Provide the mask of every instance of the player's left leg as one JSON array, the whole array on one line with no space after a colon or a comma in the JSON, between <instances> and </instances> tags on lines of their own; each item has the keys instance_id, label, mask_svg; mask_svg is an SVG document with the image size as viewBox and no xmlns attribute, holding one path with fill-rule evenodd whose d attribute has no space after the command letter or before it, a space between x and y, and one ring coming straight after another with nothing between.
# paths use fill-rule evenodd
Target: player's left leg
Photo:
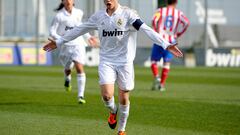
<instances>
[{"instance_id":1,"label":"player's left leg","mask_svg":"<svg viewBox=\"0 0 240 135\"><path fill-rule=\"evenodd\" d=\"M161 81L160 82L161 86L160 91L165 91L166 90L165 87L166 80L168 76L168 74L170 70L170 62L165 62L163 66L163 67L161 75Z\"/></svg>"},{"instance_id":2,"label":"player's left leg","mask_svg":"<svg viewBox=\"0 0 240 135\"><path fill-rule=\"evenodd\" d=\"M84 96L86 81L86 75L84 71L84 65L79 63L79 62L74 61L75 66L77 74L77 78L78 92L78 101L80 104L84 104L86 103L86 99L85 101Z\"/></svg>"},{"instance_id":3,"label":"player's left leg","mask_svg":"<svg viewBox=\"0 0 240 135\"><path fill-rule=\"evenodd\" d=\"M117 81L119 89L119 117L118 134L126 133L125 129L127 124L128 116L129 116L130 104L129 97L130 91L134 89L134 69L133 64L127 64L129 65L118 66L118 72Z\"/></svg>"},{"instance_id":4,"label":"player's left leg","mask_svg":"<svg viewBox=\"0 0 240 135\"><path fill-rule=\"evenodd\" d=\"M125 129L126 127L127 121L129 114L130 106L129 95L129 91L119 89L119 118L118 133L125 133Z\"/></svg>"},{"instance_id":5,"label":"player's left leg","mask_svg":"<svg viewBox=\"0 0 240 135\"><path fill-rule=\"evenodd\" d=\"M166 89L165 90L165 85L168 75L170 71L171 60L173 59L173 55L168 51L166 50L164 53L163 60L164 60L161 76L161 80L160 84L161 82L161 86L160 90L162 91L165 91Z\"/></svg>"},{"instance_id":6,"label":"player's left leg","mask_svg":"<svg viewBox=\"0 0 240 135\"><path fill-rule=\"evenodd\" d=\"M164 49L156 44L153 44L153 45L151 53L151 69L154 79L152 87L152 90L155 90L160 89L160 79L159 75L158 66L157 64L160 60L162 58Z\"/></svg>"}]
</instances>

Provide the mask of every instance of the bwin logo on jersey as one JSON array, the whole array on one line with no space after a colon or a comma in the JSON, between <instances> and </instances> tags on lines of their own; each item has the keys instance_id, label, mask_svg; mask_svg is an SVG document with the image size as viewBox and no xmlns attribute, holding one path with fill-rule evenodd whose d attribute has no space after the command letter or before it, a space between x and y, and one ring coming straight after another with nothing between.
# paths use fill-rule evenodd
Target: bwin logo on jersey
<instances>
[{"instance_id":1,"label":"bwin logo on jersey","mask_svg":"<svg viewBox=\"0 0 240 135\"><path fill-rule=\"evenodd\" d=\"M71 27L67 26L65 27L65 31L73 29L75 27Z\"/></svg>"},{"instance_id":2,"label":"bwin logo on jersey","mask_svg":"<svg viewBox=\"0 0 240 135\"><path fill-rule=\"evenodd\" d=\"M123 35L123 31L118 31L116 28L115 31L107 31L103 30L102 36L105 37L106 37L109 36L107 37L118 36Z\"/></svg>"}]
</instances>

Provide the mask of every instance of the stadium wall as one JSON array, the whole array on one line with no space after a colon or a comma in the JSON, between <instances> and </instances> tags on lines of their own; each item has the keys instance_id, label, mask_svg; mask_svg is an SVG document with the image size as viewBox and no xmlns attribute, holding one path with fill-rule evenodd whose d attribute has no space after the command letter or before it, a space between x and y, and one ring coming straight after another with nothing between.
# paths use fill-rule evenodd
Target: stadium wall
<instances>
[{"instance_id":1,"label":"stadium wall","mask_svg":"<svg viewBox=\"0 0 240 135\"><path fill-rule=\"evenodd\" d=\"M193 67L198 66L219 67L240 67L240 48L212 48L208 49L206 53L207 58L205 62L205 53L203 48L184 48L180 49L184 52L184 58L174 58L172 62L173 66L180 66ZM7 65L40 65L44 66L55 65L60 65L58 57L58 49L50 53L43 51L41 45L39 48L38 63L36 57L36 48L35 44L31 43L0 43L0 66ZM150 56L151 52L151 48L139 47L137 50L136 56L134 62L135 65L144 66L148 67L151 65ZM99 62L99 49L87 47L86 50L86 66L98 66ZM158 63L160 67L162 64L162 60Z\"/></svg>"},{"instance_id":2,"label":"stadium wall","mask_svg":"<svg viewBox=\"0 0 240 135\"><path fill-rule=\"evenodd\" d=\"M44 52L41 46L39 46L38 51L38 59L36 53L37 55L36 45L33 43L0 43L0 65L16 65L14 66L21 65L41 65L43 66L52 65L52 58L51 53Z\"/></svg>"},{"instance_id":3,"label":"stadium wall","mask_svg":"<svg viewBox=\"0 0 240 135\"><path fill-rule=\"evenodd\" d=\"M23 40L34 39L36 32L35 33L36 27L36 0L20 0L22 1L14 0L1 0L0 7L0 22L1 20L0 40L6 40L6 38L17 38ZM226 24L217 24L214 29L217 33L219 42L221 47L228 46L240 46L240 42L238 36L240 33L240 14L235 14L238 10L239 0L208 0L209 9L219 10L222 11L223 15L227 20ZM190 26L187 32L181 39L178 43L183 47L189 47L193 46L197 42L201 42L204 33L203 29L204 29L203 24L199 22L199 17L197 14L199 8L196 6L196 2L199 1L203 7L204 3L204 0L179 0L178 8L184 12L188 17L190 21ZM144 21L149 25L151 25L152 16L157 7L157 0L148 1L146 0L119 0L122 5L128 6L138 11ZM43 6L41 6L41 12L40 16L42 31L40 34L42 37L47 38L49 34L48 33L48 29L51 23L51 21L56 13L52 10L58 6L60 0L40 0ZM83 20L87 20L87 18L97 10L102 9L104 6L102 0L75 0L76 7L81 9L84 11L85 15ZM139 46L143 47L147 47L151 42L141 33L139 33L138 40ZM210 47L211 45L210 41L209 43Z\"/></svg>"}]
</instances>

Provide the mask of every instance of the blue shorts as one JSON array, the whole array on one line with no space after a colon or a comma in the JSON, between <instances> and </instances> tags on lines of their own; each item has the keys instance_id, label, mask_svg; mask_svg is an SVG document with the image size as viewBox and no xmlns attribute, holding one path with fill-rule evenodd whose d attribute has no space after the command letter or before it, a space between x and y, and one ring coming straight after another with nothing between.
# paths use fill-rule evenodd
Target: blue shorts
<instances>
[{"instance_id":1,"label":"blue shorts","mask_svg":"<svg viewBox=\"0 0 240 135\"><path fill-rule=\"evenodd\" d=\"M162 57L163 59L163 61L166 62L171 62L171 61L173 58L174 57L172 53L171 53L167 50L165 50L160 46L156 44L153 44L151 55L151 61L160 61Z\"/></svg>"}]
</instances>

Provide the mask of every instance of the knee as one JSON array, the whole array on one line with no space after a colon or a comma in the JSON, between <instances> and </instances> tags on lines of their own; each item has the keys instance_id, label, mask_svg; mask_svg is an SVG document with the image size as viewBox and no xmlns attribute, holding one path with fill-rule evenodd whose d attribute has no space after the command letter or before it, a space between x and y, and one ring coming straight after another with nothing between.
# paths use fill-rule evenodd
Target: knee
<instances>
[{"instance_id":1,"label":"knee","mask_svg":"<svg viewBox=\"0 0 240 135\"><path fill-rule=\"evenodd\" d=\"M71 74L71 70L69 69L65 69L65 73L67 74Z\"/></svg>"},{"instance_id":2,"label":"knee","mask_svg":"<svg viewBox=\"0 0 240 135\"><path fill-rule=\"evenodd\" d=\"M120 96L119 99L120 104L124 105L128 105L130 101L129 102L129 97L127 96Z\"/></svg>"},{"instance_id":3,"label":"knee","mask_svg":"<svg viewBox=\"0 0 240 135\"><path fill-rule=\"evenodd\" d=\"M128 105L130 103L129 99L122 99L121 101L120 99L120 104L124 105Z\"/></svg>"},{"instance_id":4,"label":"knee","mask_svg":"<svg viewBox=\"0 0 240 135\"><path fill-rule=\"evenodd\" d=\"M111 100L112 96L108 95L103 95L102 97L104 101L108 101Z\"/></svg>"}]
</instances>

